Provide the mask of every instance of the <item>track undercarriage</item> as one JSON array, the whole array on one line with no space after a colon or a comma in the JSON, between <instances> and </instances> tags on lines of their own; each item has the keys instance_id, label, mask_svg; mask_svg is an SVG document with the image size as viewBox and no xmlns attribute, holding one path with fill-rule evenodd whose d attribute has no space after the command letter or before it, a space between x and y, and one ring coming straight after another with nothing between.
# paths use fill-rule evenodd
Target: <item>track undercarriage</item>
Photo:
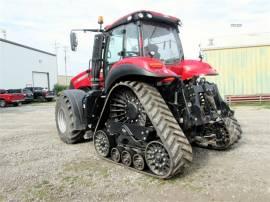
<instances>
[{"instance_id":1,"label":"track undercarriage","mask_svg":"<svg viewBox=\"0 0 270 202\"><path fill-rule=\"evenodd\" d=\"M117 89L110 95L107 111L106 104L102 113L107 113L107 118L104 124L99 123L98 128L94 136L94 143L98 154L117 163L121 162L124 166L132 167L142 172L161 178L169 178L182 171L184 167L188 165L192 160L192 149L190 144L158 91L153 87L145 83L133 82L125 82L117 85Z\"/></svg>"},{"instance_id":2,"label":"track undercarriage","mask_svg":"<svg viewBox=\"0 0 270 202\"><path fill-rule=\"evenodd\" d=\"M184 122L182 117L188 116L183 109L181 114L178 115L169 101L169 95L165 103L164 93L160 93L157 88L145 83L132 81L126 81L115 85L109 94L105 103L101 116L102 117L98 123L94 137L94 144L97 152L101 157L114 162L137 170L137 171L146 173L159 178L169 178L182 171L192 160L192 151L191 142L203 147L221 150L229 147L240 139L242 132L240 126L234 118L232 114L223 118L222 115L216 115L215 121L211 120L206 124L195 124L191 127L187 127ZM193 118L198 122L198 117ZM191 113L193 107L189 107ZM180 103L177 108L181 107Z\"/></svg>"}]
</instances>

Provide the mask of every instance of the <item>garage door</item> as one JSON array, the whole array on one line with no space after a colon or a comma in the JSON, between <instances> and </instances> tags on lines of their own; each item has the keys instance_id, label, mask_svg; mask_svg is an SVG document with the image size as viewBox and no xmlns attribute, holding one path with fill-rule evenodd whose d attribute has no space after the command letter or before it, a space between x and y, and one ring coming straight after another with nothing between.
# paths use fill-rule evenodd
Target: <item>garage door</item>
<instances>
[{"instance_id":1,"label":"garage door","mask_svg":"<svg viewBox=\"0 0 270 202\"><path fill-rule=\"evenodd\" d=\"M49 88L49 73L45 72L33 72L33 86L36 87L41 87L50 89Z\"/></svg>"}]
</instances>

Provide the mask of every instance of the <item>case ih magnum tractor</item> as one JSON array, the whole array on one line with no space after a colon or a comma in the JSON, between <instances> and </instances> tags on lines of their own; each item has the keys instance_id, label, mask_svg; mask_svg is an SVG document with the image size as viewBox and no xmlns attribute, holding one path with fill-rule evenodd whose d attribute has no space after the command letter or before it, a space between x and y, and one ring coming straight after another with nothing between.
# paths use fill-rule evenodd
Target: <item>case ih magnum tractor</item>
<instances>
[{"instance_id":1,"label":"case ih magnum tractor","mask_svg":"<svg viewBox=\"0 0 270 202\"><path fill-rule=\"evenodd\" d=\"M205 62L193 60L185 60L181 43L178 35L179 31L180 20L174 17L150 11L138 11L123 17L112 24L102 29L101 25L103 20L99 19L100 29L72 30L71 35L71 41L72 51L78 46L75 31L82 31L99 32L95 35L92 59L89 70L82 73L72 79L70 89L63 92L57 102L56 109L56 121L60 139L69 144L81 141L86 134L93 137L94 146L99 156L110 161L159 178L170 178L183 170L192 160L192 143L202 147L223 150L228 148L239 140L242 132L240 126L234 117L234 113L222 99L215 84L205 80L204 75L217 75L217 71Z\"/></svg>"}]
</instances>

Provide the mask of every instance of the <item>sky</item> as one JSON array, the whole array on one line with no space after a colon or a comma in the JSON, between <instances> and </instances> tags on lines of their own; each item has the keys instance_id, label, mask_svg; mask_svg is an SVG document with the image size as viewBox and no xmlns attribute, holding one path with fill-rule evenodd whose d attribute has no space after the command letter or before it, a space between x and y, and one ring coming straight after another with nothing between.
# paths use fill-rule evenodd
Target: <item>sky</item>
<instances>
[{"instance_id":1,"label":"sky","mask_svg":"<svg viewBox=\"0 0 270 202\"><path fill-rule=\"evenodd\" d=\"M0 37L4 38L2 31L5 30L7 39L22 44L57 54L58 58L58 74L65 74L64 61L64 50L66 47L67 53L67 75L74 75L88 68L88 63L91 58L93 37L94 33L82 33L78 35L79 44L77 52L70 51L69 36L70 30L76 28L98 28L97 19L100 15L104 16L104 25L109 24L122 16L134 11L142 9L156 11L166 14L175 16L181 19L183 25L180 31L180 35L186 58L197 58L199 53L199 44L206 46L209 38L220 39L213 42L225 44L232 39L235 39L233 43L239 42L239 39L245 39L244 43L248 42L253 35L259 38L266 38L270 40L270 2L267 0L170 0L115 0L113 1L105 0L5 0L0 0ZM241 27L231 27L231 24L241 24Z\"/></svg>"}]
</instances>

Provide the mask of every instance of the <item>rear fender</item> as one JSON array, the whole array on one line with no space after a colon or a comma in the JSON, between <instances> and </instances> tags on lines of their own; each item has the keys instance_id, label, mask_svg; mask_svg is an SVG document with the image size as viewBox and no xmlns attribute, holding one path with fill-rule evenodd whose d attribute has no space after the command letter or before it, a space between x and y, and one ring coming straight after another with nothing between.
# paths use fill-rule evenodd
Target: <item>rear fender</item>
<instances>
[{"instance_id":1,"label":"rear fender","mask_svg":"<svg viewBox=\"0 0 270 202\"><path fill-rule=\"evenodd\" d=\"M180 66L182 70L182 76L183 80L189 79L195 76L199 76L214 75L218 75L217 71L211 66L207 63L201 61L193 60L183 60L180 64Z\"/></svg>"},{"instance_id":2,"label":"rear fender","mask_svg":"<svg viewBox=\"0 0 270 202\"><path fill-rule=\"evenodd\" d=\"M178 75L166 68L166 66L159 60L154 58L144 57L134 57L132 58L126 58L120 61L113 65L106 79L105 84L105 91L108 92L112 86L116 83L120 81L127 81L125 80L134 81L142 81L148 83L152 83L150 82L161 80L170 77L175 77L175 78L179 77Z\"/></svg>"},{"instance_id":3,"label":"rear fender","mask_svg":"<svg viewBox=\"0 0 270 202\"><path fill-rule=\"evenodd\" d=\"M73 119L74 117L74 129L77 130L85 130L87 127L87 121L85 115L84 117L83 108L83 100L86 95L87 94L83 91L81 90L77 90L69 89L71 90L67 90L63 91L63 95L68 97L69 100L71 104L73 115L74 113Z\"/></svg>"}]
</instances>

